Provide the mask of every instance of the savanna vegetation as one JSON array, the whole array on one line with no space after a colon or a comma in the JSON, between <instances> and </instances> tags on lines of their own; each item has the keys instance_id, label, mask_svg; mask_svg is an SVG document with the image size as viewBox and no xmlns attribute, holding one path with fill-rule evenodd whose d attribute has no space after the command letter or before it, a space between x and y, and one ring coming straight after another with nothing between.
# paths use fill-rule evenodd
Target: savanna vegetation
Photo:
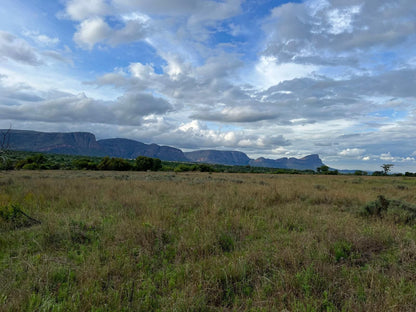
<instances>
[{"instance_id":1,"label":"savanna vegetation","mask_svg":"<svg viewBox=\"0 0 416 312\"><path fill-rule=\"evenodd\" d=\"M190 163L167 161L161 161L160 159L142 156L139 156L135 159L126 159L114 157L101 157L87 156L65 155L42 153L15 151L7 151L7 157L2 161L0 156L0 170L18 170L22 169L29 170L97 170L130 171L161 171L184 172L196 171L203 172L251 173L274 173L279 174L283 173L294 174L314 174L314 170L281 169L262 167L240 166L231 166L216 164ZM318 171L322 174L334 174L334 171Z\"/></svg>"},{"instance_id":2,"label":"savanna vegetation","mask_svg":"<svg viewBox=\"0 0 416 312\"><path fill-rule=\"evenodd\" d=\"M381 177L363 176L239 174L188 172L157 172L66 170L42 171L17 170L0 172L0 310L5 311L415 311L416 304L416 179L409 177Z\"/></svg>"}]
</instances>

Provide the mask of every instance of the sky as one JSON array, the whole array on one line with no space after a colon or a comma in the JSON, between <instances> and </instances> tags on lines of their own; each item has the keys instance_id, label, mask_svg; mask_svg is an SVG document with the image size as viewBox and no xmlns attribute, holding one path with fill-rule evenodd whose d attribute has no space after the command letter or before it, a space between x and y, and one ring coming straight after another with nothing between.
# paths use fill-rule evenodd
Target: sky
<instances>
[{"instance_id":1,"label":"sky","mask_svg":"<svg viewBox=\"0 0 416 312\"><path fill-rule=\"evenodd\" d=\"M121 137L180 148L185 151L202 149L237 150L244 152L251 158L301 157L318 153L325 164L338 169L381 170L381 164L394 164L393 172L416 172L416 0L306 0L300 1L266 0L3 0L0 9L0 128L22 129L52 132L88 131L94 133L98 139Z\"/></svg>"}]
</instances>

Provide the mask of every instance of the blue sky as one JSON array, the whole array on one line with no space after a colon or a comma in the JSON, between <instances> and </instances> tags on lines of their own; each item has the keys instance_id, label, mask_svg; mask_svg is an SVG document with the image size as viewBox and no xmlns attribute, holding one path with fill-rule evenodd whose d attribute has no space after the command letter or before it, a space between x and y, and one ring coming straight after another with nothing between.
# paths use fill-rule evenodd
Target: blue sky
<instances>
[{"instance_id":1,"label":"blue sky","mask_svg":"<svg viewBox=\"0 0 416 312\"><path fill-rule=\"evenodd\" d=\"M0 9L0 127L46 131L91 131L99 138L124 137L148 143L171 145L185 150L206 149L241 150L253 158L262 156L271 158L298 157L316 153L331 167L342 169L380 170L382 163L394 163L394 172L416 171L416 2L412 0L307 0L303 1L185 0L3 0Z\"/></svg>"}]
</instances>

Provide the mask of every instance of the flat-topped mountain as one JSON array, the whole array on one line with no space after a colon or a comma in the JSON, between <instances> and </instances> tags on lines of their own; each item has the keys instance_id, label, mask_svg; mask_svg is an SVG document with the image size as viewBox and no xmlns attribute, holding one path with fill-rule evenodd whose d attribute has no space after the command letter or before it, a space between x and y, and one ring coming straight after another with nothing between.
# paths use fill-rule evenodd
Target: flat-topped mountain
<instances>
[{"instance_id":1,"label":"flat-topped mountain","mask_svg":"<svg viewBox=\"0 0 416 312\"><path fill-rule=\"evenodd\" d=\"M28 151L61 154L93 156L104 156L117 157L131 159L141 156L153 157L168 161L190 162L216 164L264 167L305 170L309 169L314 170L323 165L321 160L317 154L307 156L299 159L295 158L291 158L269 159L261 157L257 159L251 159L244 153L240 151L201 150L183 153L180 149L168 146L162 146L155 144L147 144L134 140L119 138L96 140L95 135L87 132L73 132L69 133L51 132L50 133L44 132L21 130L6 130L2 129L0 133L4 134L7 133L6 145L13 150Z\"/></svg>"},{"instance_id":2,"label":"flat-topped mountain","mask_svg":"<svg viewBox=\"0 0 416 312\"><path fill-rule=\"evenodd\" d=\"M94 134L85 132L73 132L69 133L51 132L42 132L22 130L0 130L2 134L8 132L6 140L8 147L13 150L26 151L30 151L61 154L78 155L100 155L101 147L97 142Z\"/></svg>"},{"instance_id":3,"label":"flat-topped mountain","mask_svg":"<svg viewBox=\"0 0 416 312\"><path fill-rule=\"evenodd\" d=\"M294 169L303 170L312 169L314 170L320 166L324 165L322 161L317 154L313 154L299 159L295 158L282 158L274 160L272 159L267 159L262 157L255 160L250 160L250 166L263 167L277 168L290 169Z\"/></svg>"},{"instance_id":4,"label":"flat-topped mountain","mask_svg":"<svg viewBox=\"0 0 416 312\"><path fill-rule=\"evenodd\" d=\"M133 140L123 139L106 139L97 141L94 134L85 132L59 133L49 133L33 131L19 130L10 130L8 134L7 141L10 149L15 150L75 155L96 156L105 156L125 158L135 158L139 156L144 156L158 158L171 161L188 161L181 150L171 147L154 144L147 144ZM6 133L8 130L0 130L2 133Z\"/></svg>"},{"instance_id":5,"label":"flat-topped mountain","mask_svg":"<svg viewBox=\"0 0 416 312\"><path fill-rule=\"evenodd\" d=\"M156 144L147 144L133 140L127 139L115 138L117 139L106 139L97 141L105 155L113 157L128 158L132 159L141 156L151 157L158 158L162 160L171 161L189 161L185 156L183 152L179 149L167 146L160 146Z\"/></svg>"},{"instance_id":6,"label":"flat-topped mountain","mask_svg":"<svg viewBox=\"0 0 416 312\"><path fill-rule=\"evenodd\" d=\"M186 152L184 153L187 158L193 162L208 163L213 164L236 165L249 165L250 158L244 153L239 151L228 151L206 150L198 150L200 151Z\"/></svg>"}]
</instances>

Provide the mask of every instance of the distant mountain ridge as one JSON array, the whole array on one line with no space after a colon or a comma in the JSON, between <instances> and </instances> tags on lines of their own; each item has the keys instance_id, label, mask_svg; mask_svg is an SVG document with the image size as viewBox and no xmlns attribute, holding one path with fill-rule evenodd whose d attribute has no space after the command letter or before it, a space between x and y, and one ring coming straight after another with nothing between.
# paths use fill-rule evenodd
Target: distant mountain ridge
<instances>
[{"instance_id":1,"label":"distant mountain ridge","mask_svg":"<svg viewBox=\"0 0 416 312\"><path fill-rule=\"evenodd\" d=\"M190 161L195 162L214 164L235 165L249 165L250 159L245 153L238 151L228 151L206 150L197 150L199 151L185 152L184 154Z\"/></svg>"},{"instance_id":2,"label":"distant mountain ridge","mask_svg":"<svg viewBox=\"0 0 416 312\"><path fill-rule=\"evenodd\" d=\"M128 139L120 138L97 140L94 134L86 132L72 132L68 133L54 132L42 132L26 130L9 130L8 136L9 148L13 150L28 151L61 154L93 156L106 156L132 159L141 156L153 157L168 161L191 162L215 164L264 167L305 170L309 169L314 170L324 164L316 153L299 159L293 158L268 159L262 157L255 159L250 159L245 153L238 151L200 150L185 153L181 150L170 146L162 146L155 144L147 144L137 141ZM0 130L4 134L7 130Z\"/></svg>"},{"instance_id":3,"label":"distant mountain ridge","mask_svg":"<svg viewBox=\"0 0 416 312\"><path fill-rule=\"evenodd\" d=\"M250 160L249 164L252 166L261 167L279 168L290 169L296 169L303 170L312 169L314 170L320 166L324 165L322 161L317 154L312 154L299 159L295 158L282 158L274 160L272 159L268 159L261 157L255 160Z\"/></svg>"}]
</instances>

